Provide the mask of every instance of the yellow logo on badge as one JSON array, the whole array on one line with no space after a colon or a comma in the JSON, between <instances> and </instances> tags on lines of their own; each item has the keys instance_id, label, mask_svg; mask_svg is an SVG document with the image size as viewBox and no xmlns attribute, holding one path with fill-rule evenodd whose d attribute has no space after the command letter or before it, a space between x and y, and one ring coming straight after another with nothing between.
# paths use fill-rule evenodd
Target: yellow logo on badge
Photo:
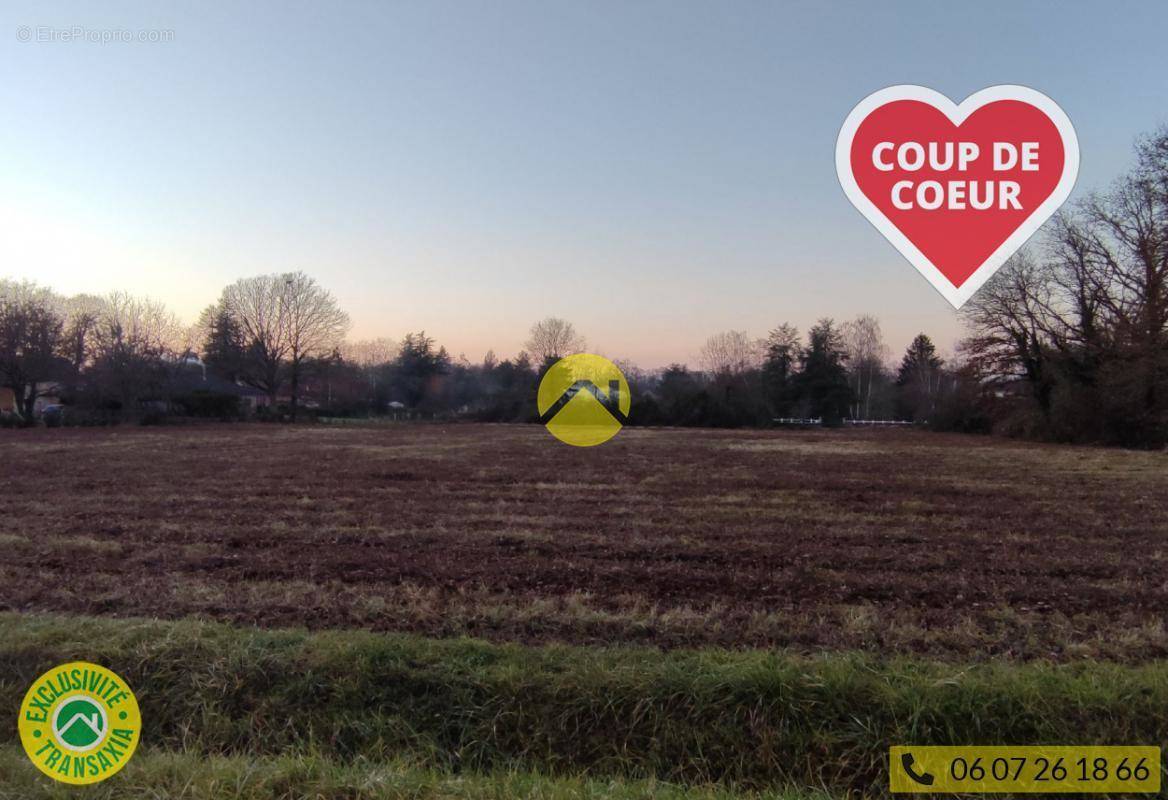
<instances>
[{"instance_id":1,"label":"yellow logo on badge","mask_svg":"<svg viewBox=\"0 0 1168 800\"><path fill-rule=\"evenodd\" d=\"M27 692L20 708L18 727L23 747L30 759L42 772L55 780L71 784L90 784L102 781L119 771L132 756L139 742L141 727L140 711L134 694L118 675L101 666L83 662L73 662L56 667L40 676Z\"/></svg>"},{"instance_id":2,"label":"yellow logo on badge","mask_svg":"<svg viewBox=\"0 0 1168 800\"><path fill-rule=\"evenodd\" d=\"M541 420L556 439L568 444L581 447L598 445L614 437L627 421L631 406L629 386L621 370L608 359L592 354L577 354L562 358L550 367L540 383L537 396L537 405Z\"/></svg>"}]
</instances>

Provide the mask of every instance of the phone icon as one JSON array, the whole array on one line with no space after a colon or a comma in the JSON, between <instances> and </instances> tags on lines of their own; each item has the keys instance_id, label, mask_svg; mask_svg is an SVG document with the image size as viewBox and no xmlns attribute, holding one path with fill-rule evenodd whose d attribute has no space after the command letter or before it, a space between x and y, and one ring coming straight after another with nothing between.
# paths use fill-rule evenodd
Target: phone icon
<instances>
[{"instance_id":1,"label":"phone icon","mask_svg":"<svg viewBox=\"0 0 1168 800\"><path fill-rule=\"evenodd\" d=\"M907 752L902 754L901 761L904 770L909 777L918 784L926 786L931 786L935 779L933 775L927 772L919 773L914 769L914 758L912 754Z\"/></svg>"}]
</instances>

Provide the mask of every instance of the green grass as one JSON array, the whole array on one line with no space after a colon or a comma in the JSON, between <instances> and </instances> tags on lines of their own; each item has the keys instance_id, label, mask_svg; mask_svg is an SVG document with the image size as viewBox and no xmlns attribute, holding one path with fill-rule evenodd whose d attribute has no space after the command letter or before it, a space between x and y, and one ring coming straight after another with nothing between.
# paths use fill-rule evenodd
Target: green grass
<instances>
[{"instance_id":1,"label":"green grass","mask_svg":"<svg viewBox=\"0 0 1168 800\"><path fill-rule=\"evenodd\" d=\"M554 777L663 781L694 786L716 783L734 787L826 787L835 792L881 792L889 744L1168 744L1168 663L987 663L972 667L844 654L804 657L765 652L671 651L631 648L529 647L358 632L261 631L193 621L167 622L0 614L0 707L15 708L34 677L58 663L78 659L106 664L127 679L142 703L145 747L209 756L292 759L310 756L349 766L405 759L419 769L455 773L534 773ZM0 744L15 742L15 725L0 725ZM276 761L276 773L298 762Z\"/></svg>"},{"instance_id":2,"label":"green grass","mask_svg":"<svg viewBox=\"0 0 1168 800\"><path fill-rule=\"evenodd\" d=\"M348 800L519 800L529 798L533 800L830 800L830 795L819 792L773 791L740 793L718 786L686 787L652 780L592 779L573 777L549 777L533 773L513 772L451 774L399 762L358 761L345 764L315 756L243 757L204 757L193 754L150 750L139 751L120 773L99 785L82 789L54 782L40 774L17 745L0 747L0 800L66 800L82 795L88 800L225 800L287 800L337 798Z\"/></svg>"}]
</instances>

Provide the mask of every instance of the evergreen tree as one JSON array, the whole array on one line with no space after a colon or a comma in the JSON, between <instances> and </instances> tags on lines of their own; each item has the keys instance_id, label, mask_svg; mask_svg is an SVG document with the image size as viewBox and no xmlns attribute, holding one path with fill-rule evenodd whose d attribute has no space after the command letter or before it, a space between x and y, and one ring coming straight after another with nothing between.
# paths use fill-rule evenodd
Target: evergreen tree
<instances>
[{"instance_id":1,"label":"evergreen tree","mask_svg":"<svg viewBox=\"0 0 1168 800\"><path fill-rule=\"evenodd\" d=\"M696 376L684 365L674 363L662 373L656 392L660 395L660 407L666 424L681 425L702 424L697 415L698 405L697 398L703 392Z\"/></svg>"},{"instance_id":2,"label":"evergreen tree","mask_svg":"<svg viewBox=\"0 0 1168 800\"><path fill-rule=\"evenodd\" d=\"M896 383L899 390L899 405L902 413L917 421L928 420L936 411L937 403L942 387L944 361L936 355L936 348L927 335L921 333L916 336L906 351L898 371Z\"/></svg>"},{"instance_id":3,"label":"evergreen tree","mask_svg":"<svg viewBox=\"0 0 1168 800\"><path fill-rule=\"evenodd\" d=\"M849 383L845 366L846 354L840 331L831 319L820 320L809 332L808 345L802 354L801 369L795 381L798 396L810 416L821 418L824 425L838 425L843 419L854 396Z\"/></svg>"},{"instance_id":4,"label":"evergreen tree","mask_svg":"<svg viewBox=\"0 0 1168 800\"><path fill-rule=\"evenodd\" d=\"M441 377L449 373L451 365L450 358L444 347L435 350L433 338L426 336L424 331L416 334L410 333L404 337L399 354L390 367L394 391L410 409L424 407L426 400L439 396Z\"/></svg>"},{"instance_id":5,"label":"evergreen tree","mask_svg":"<svg viewBox=\"0 0 1168 800\"><path fill-rule=\"evenodd\" d=\"M794 379L797 372L800 354L798 329L784 322L777 328L771 331L765 343L765 357L762 369L762 380L768 406L773 415L779 417L787 417L791 415L794 393Z\"/></svg>"},{"instance_id":6,"label":"evergreen tree","mask_svg":"<svg viewBox=\"0 0 1168 800\"><path fill-rule=\"evenodd\" d=\"M235 382L244 372L247 348L241 327L231 314L222 309L209 309L205 313L210 317L206 324L207 336L202 349L203 353L202 360L209 370L222 377Z\"/></svg>"}]
</instances>

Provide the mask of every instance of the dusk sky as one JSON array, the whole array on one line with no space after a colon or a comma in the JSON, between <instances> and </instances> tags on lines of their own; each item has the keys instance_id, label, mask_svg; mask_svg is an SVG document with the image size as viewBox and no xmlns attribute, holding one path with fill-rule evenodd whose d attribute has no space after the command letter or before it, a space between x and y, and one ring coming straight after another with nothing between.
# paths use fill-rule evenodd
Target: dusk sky
<instances>
[{"instance_id":1,"label":"dusk sky","mask_svg":"<svg viewBox=\"0 0 1168 800\"><path fill-rule=\"evenodd\" d=\"M1046 93L1066 111L1077 130L1082 156L1077 192L1104 187L1131 163L1134 139L1168 122L1168 3L1151 3L705 3L152 3L0 5L0 277L30 278L66 294L124 289L160 299L189 322L237 277L301 269L332 291L354 320L353 338L392 337L423 328L451 351L477 361L491 347L503 358L519 351L531 322L553 314L573 321L595 351L650 367L694 359L704 339L717 331L741 328L758 337L785 320L805 329L819 316L877 315L896 354L922 329L949 352L961 333L956 313L847 201L834 173L834 145L841 124L853 105L875 90L900 82L926 85L957 100L994 83L1025 84ZM167 42L42 41L43 31L74 29L174 32Z\"/></svg>"}]
</instances>

